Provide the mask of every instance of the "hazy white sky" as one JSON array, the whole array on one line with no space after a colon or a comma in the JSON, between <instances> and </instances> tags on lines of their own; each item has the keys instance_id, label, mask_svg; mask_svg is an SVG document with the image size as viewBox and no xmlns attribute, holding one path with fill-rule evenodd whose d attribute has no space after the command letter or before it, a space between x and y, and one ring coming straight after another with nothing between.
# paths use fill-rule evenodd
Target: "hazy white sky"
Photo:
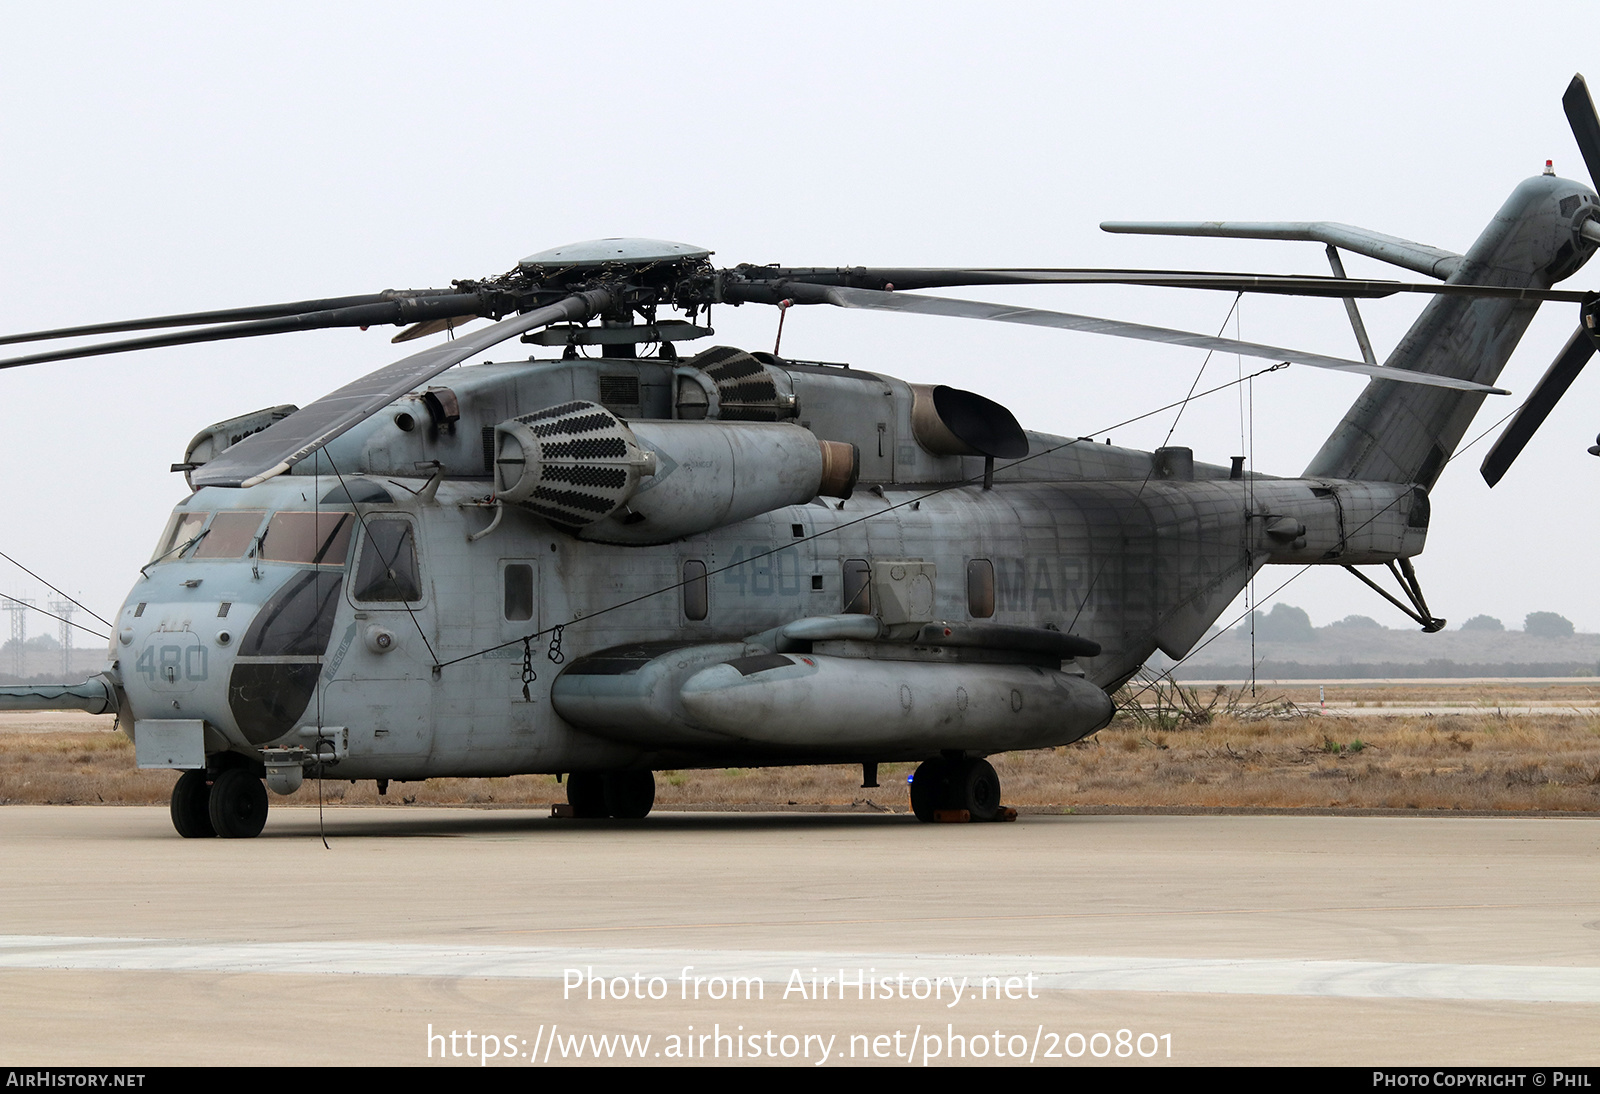
<instances>
[{"instance_id":1,"label":"hazy white sky","mask_svg":"<svg viewBox=\"0 0 1600 1094\"><path fill-rule=\"evenodd\" d=\"M1464 251L1516 184L1552 157L1560 174L1588 181L1558 103L1567 82L1594 54L1589 5L1392 4L608 4L588 9L524 4L29 5L9 10L0 51L0 330L445 283L506 270L525 254L577 239L634 234L700 243L728 264L1125 265L1325 273L1320 244L1120 238L1097 231L1103 219L1331 219ZM283 336L0 371L8 460L0 547L108 615L125 595L184 485L166 469L204 425L262 406L310 400L401 355L379 329ZM1447 470L1435 495L1433 531L1417 569L1435 612L1452 620L1553 610L1600 631L1600 594L1593 582L1600 462L1584 453L1600 424L1600 368L1582 378L1504 482L1491 492L1476 474L1487 440ZM790 313L784 351L977 390L1008 404L1029 428L1088 435L1183 395L1204 355L1063 332L814 308ZM1298 474L1365 381L1295 367L1255 384L1253 449L1258 470ZM1215 333L1232 301L1225 295L1125 288L973 294ZM1358 353L1338 302L1245 299L1237 327L1244 338L1348 356ZM1310 572L1279 594L1321 624L1358 612L1398 627L1404 619L1341 570ZM1172 440L1216 463L1241 450L1241 402L1230 393L1189 408ZM1576 307L1546 305L1501 382L1525 395L1574 326ZM775 312L719 309L718 341L761 348L771 342ZM1415 300L1362 306L1381 357L1420 310ZM1112 434L1117 443L1153 448L1166 437L1170 414ZM49 595L0 561L0 592ZM1515 406L1491 399L1469 438ZM1350 256L1350 273L1391 276L1389 268ZM1270 567L1257 584L1263 596L1294 571ZM1213 358L1207 380L1234 376L1236 360ZM1598 265L1568 283L1600 282Z\"/></svg>"}]
</instances>

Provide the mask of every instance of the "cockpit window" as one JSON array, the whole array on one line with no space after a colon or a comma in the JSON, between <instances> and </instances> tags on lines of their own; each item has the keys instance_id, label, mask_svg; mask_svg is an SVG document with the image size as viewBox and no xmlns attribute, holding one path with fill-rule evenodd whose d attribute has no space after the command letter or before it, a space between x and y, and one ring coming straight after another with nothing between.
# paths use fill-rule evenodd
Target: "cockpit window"
<instances>
[{"instance_id":1,"label":"cockpit window","mask_svg":"<svg viewBox=\"0 0 1600 1094\"><path fill-rule=\"evenodd\" d=\"M272 561L343 566L347 557L354 520L350 513L324 511L320 512L279 512L273 516L262 538L260 556L264 561Z\"/></svg>"},{"instance_id":2,"label":"cockpit window","mask_svg":"<svg viewBox=\"0 0 1600 1094\"><path fill-rule=\"evenodd\" d=\"M175 512L171 518L151 559L151 563L179 556L181 548L199 534L208 514L204 512Z\"/></svg>"},{"instance_id":3,"label":"cockpit window","mask_svg":"<svg viewBox=\"0 0 1600 1094\"><path fill-rule=\"evenodd\" d=\"M329 490L321 499L323 505L338 505L358 503L392 503L393 499L389 492L377 484L365 480L355 479L336 486Z\"/></svg>"},{"instance_id":4,"label":"cockpit window","mask_svg":"<svg viewBox=\"0 0 1600 1094\"><path fill-rule=\"evenodd\" d=\"M242 657L273 656L319 656L326 653L337 609L343 574L325 570L306 570L300 572L268 600L249 627L238 649Z\"/></svg>"},{"instance_id":5,"label":"cockpit window","mask_svg":"<svg viewBox=\"0 0 1600 1094\"><path fill-rule=\"evenodd\" d=\"M354 588L354 598L359 601L414 601L422 599L413 530L410 522L403 519L369 519L366 523L366 531Z\"/></svg>"},{"instance_id":6,"label":"cockpit window","mask_svg":"<svg viewBox=\"0 0 1600 1094\"><path fill-rule=\"evenodd\" d=\"M239 558L244 556L251 545L265 515L265 510L221 511L214 517L206 534L194 550L192 558Z\"/></svg>"}]
</instances>

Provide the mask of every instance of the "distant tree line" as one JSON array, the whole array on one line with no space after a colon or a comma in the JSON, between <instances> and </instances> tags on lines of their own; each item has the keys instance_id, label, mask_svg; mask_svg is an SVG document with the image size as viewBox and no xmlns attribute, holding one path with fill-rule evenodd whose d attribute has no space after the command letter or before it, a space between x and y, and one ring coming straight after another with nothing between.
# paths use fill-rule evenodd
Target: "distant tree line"
<instances>
[{"instance_id":1,"label":"distant tree line","mask_svg":"<svg viewBox=\"0 0 1600 1094\"><path fill-rule=\"evenodd\" d=\"M1187 663L1176 669L1177 680L1240 680L1249 678L1291 680L1459 678L1508 677L1588 677L1600 675L1596 662L1472 663L1435 660L1419 663L1363 663L1311 664L1263 659L1255 665L1253 675L1250 664Z\"/></svg>"},{"instance_id":2,"label":"distant tree line","mask_svg":"<svg viewBox=\"0 0 1600 1094\"><path fill-rule=\"evenodd\" d=\"M59 650L62 646L57 639L47 634L42 634L26 639L23 643L24 650L43 651ZM8 639L0 648L0 652L14 650L16 643L14 639Z\"/></svg>"},{"instance_id":3,"label":"distant tree line","mask_svg":"<svg viewBox=\"0 0 1600 1094\"><path fill-rule=\"evenodd\" d=\"M1241 636L1247 636L1253 627L1256 639L1261 642L1278 643L1310 642L1316 640L1317 632L1305 610L1279 602L1269 612L1253 611L1249 620L1234 629ZM1576 635L1574 624L1565 617L1553 612L1532 612L1525 617L1523 631L1531 637L1550 638L1565 638ZM1477 615L1464 622L1459 629L1469 632L1505 632L1506 628L1500 620L1488 615ZM1351 615L1328 626L1357 629L1386 629L1375 620L1365 615Z\"/></svg>"}]
</instances>

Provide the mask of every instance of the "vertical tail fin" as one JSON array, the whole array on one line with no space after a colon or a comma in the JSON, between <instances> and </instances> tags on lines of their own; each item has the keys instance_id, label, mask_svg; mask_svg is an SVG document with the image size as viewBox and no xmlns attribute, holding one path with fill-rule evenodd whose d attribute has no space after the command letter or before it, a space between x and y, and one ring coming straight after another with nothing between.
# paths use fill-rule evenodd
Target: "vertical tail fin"
<instances>
[{"instance_id":1,"label":"vertical tail fin","mask_svg":"<svg viewBox=\"0 0 1600 1094\"><path fill-rule=\"evenodd\" d=\"M1430 489L1461 441L1485 395L1374 379L1361 394L1306 469L1305 477L1415 483ZM1577 270L1594 248L1576 233L1574 216L1582 205L1593 209L1595 197L1582 185L1550 175L1533 178L1521 183L1449 277L1449 283L1546 288ZM1503 298L1438 297L1429 304L1384 364L1493 385L1535 314L1538 304Z\"/></svg>"}]
</instances>

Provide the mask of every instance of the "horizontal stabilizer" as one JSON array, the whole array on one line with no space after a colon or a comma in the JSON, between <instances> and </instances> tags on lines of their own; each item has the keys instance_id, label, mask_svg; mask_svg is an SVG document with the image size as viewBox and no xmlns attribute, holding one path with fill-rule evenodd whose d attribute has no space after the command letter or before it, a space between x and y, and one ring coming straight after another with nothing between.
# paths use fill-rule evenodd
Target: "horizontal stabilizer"
<instances>
[{"instance_id":1,"label":"horizontal stabilizer","mask_svg":"<svg viewBox=\"0 0 1600 1094\"><path fill-rule=\"evenodd\" d=\"M1337 247L1442 280L1448 278L1456 269L1462 256L1453 252L1349 225L1333 222L1103 222L1101 227L1104 231L1123 234L1169 235L1313 241Z\"/></svg>"}]
</instances>

